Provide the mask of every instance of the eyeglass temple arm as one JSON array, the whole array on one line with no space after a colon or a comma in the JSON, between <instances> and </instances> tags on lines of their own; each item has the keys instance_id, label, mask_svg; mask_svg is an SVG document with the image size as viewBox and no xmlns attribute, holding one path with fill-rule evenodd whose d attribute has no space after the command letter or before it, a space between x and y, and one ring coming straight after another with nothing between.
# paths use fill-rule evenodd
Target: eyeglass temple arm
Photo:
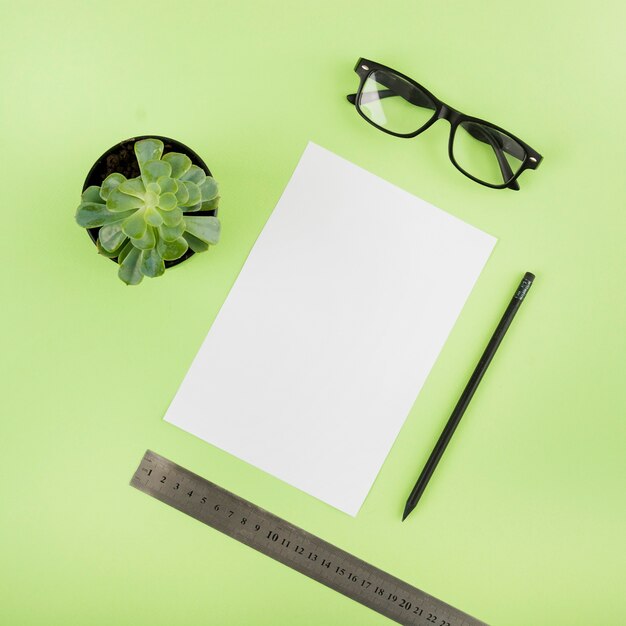
<instances>
[{"instance_id":1,"label":"eyeglass temple arm","mask_svg":"<svg viewBox=\"0 0 626 626\"><path fill-rule=\"evenodd\" d=\"M481 126L469 124L464 127L471 136L478 140L491 146L496 156L503 178L505 182L513 177L513 173L503 152L504 147L499 145L498 138ZM430 109L435 110L435 104L419 92L413 91L405 93L397 93L404 90L397 90L385 89L381 90L361 93L361 103L367 103L386 98L400 95L413 104ZM356 98L358 94L348 94L347 99L351 104L356 105ZM507 187L516 190L520 189L518 182L513 180Z\"/></svg>"}]
</instances>

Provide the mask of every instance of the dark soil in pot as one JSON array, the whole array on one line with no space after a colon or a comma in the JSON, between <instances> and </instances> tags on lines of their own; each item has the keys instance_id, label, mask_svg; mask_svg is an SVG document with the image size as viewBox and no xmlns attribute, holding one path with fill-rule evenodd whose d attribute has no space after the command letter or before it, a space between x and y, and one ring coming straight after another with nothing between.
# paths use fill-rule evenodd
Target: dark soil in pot
<instances>
[{"instance_id":1,"label":"dark soil in pot","mask_svg":"<svg viewBox=\"0 0 626 626\"><path fill-rule=\"evenodd\" d=\"M93 185L100 186L106 177L112 173L119 172L127 178L134 178L140 175L139 168L134 151L134 142L144 139L152 138L161 140L164 144L164 154L170 152L177 152L185 154L191 159L192 163L204 170L207 176L211 176L210 170L198 154L185 145L175 140L166 137L155 135L145 135L127 139L117 144L105 152L93 165L87 176L83 187L83 191L88 187ZM189 249L182 257L176 260L164 262L166 268L182 263L194 254L193 250ZM100 227L86 229L90 237L95 245L98 238ZM217 209L208 211L196 211L192 215L203 216L217 216ZM117 258L111 259L117 263Z\"/></svg>"}]
</instances>

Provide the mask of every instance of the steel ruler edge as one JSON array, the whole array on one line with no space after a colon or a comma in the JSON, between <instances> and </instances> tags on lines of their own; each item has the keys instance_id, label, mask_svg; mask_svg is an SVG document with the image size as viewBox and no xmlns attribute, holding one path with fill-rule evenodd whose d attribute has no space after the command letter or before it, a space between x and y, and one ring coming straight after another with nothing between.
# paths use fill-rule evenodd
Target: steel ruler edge
<instances>
[{"instance_id":1,"label":"steel ruler edge","mask_svg":"<svg viewBox=\"0 0 626 626\"><path fill-rule=\"evenodd\" d=\"M159 455L148 449L131 481L130 485L238 541L397 622L407 626L486 626L485 622L478 620L413 586L292 524Z\"/></svg>"}]
</instances>

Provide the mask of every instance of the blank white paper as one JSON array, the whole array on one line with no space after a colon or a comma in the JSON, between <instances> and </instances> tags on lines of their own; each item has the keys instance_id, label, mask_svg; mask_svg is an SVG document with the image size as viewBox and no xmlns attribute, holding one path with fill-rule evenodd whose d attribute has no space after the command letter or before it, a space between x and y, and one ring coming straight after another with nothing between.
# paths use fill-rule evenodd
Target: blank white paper
<instances>
[{"instance_id":1,"label":"blank white paper","mask_svg":"<svg viewBox=\"0 0 626 626\"><path fill-rule=\"evenodd\" d=\"M495 244L497 239L310 142L292 177L247 260L164 418L181 428L349 514L356 515Z\"/></svg>"}]
</instances>

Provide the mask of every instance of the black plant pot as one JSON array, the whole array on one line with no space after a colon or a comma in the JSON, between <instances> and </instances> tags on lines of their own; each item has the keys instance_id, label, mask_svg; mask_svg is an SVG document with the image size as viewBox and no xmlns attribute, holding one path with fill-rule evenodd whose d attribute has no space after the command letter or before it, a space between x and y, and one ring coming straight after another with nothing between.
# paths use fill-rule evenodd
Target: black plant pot
<instances>
[{"instance_id":1,"label":"black plant pot","mask_svg":"<svg viewBox=\"0 0 626 626\"><path fill-rule=\"evenodd\" d=\"M101 186L105 178L112 173L119 172L127 178L134 178L140 175L139 167L134 151L135 142L144 139L152 138L161 140L164 144L164 154L168 152L177 152L185 154L191 159L192 163L203 169L207 176L211 176L210 170L198 154L185 145L175 140L166 137L155 135L145 135L131 138L118 143L105 152L94 164L87 175L83 187L83 191L90 186ZM166 268L182 263L193 255L194 251L189 248L183 256L173 261L163 261ZM92 241L96 244L101 227L86 229ZM216 208L209 211L197 211L192 214L195 216L216 216L218 212ZM117 263L117 258L112 258L113 261Z\"/></svg>"}]
</instances>

